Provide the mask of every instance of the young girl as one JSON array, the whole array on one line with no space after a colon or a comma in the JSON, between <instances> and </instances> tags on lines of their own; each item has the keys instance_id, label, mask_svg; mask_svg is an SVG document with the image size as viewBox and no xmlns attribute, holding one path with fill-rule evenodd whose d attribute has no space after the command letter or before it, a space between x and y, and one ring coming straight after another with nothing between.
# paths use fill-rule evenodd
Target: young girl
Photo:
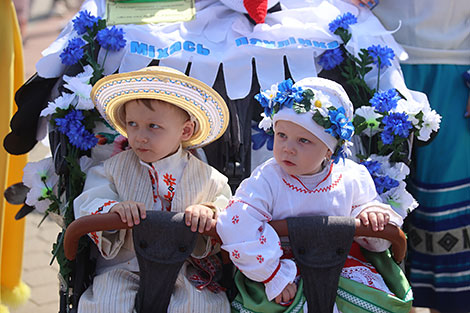
<instances>
[{"instance_id":1,"label":"young girl","mask_svg":"<svg viewBox=\"0 0 470 313\"><path fill-rule=\"evenodd\" d=\"M237 267L247 278L264 284L267 301L299 307L299 303L291 303L297 292L297 268L284 238L280 238L267 222L297 216L325 215L334 216L350 216L359 218L365 226L371 224L373 231L380 231L389 222L400 226L403 219L388 206L379 202L373 181L366 167L344 158L348 152L348 145L354 131L351 121L353 112L353 107L344 90L340 85L332 81L320 78L306 78L293 85L290 79L256 96L265 109L265 119L261 122L261 126L273 126L275 135L273 152L274 157L255 169L251 176L242 183L224 212L219 215L217 229L223 243L222 248L230 254L231 259ZM365 248L374 251L382 251L387 249L391 243L382 239L372 238L356 238L357 242ZM373 272L375 288L386 288L380 276ZM308 309L304 303L304 312Z\"/></svg>"}]
</instances>

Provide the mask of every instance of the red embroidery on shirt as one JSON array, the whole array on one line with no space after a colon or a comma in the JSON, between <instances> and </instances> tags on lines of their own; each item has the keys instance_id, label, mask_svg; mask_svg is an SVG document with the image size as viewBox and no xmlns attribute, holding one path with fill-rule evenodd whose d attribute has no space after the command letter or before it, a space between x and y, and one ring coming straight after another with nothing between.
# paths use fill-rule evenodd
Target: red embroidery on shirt
<instances>
[{"instance_id":1,"label":"red embroidery on shirt","mask_svg":"<svg viewBox=\"0 0 470 313\"><path fill-rule=\"evenodd\" d=\"M234 224L238 224L239 222L239 217L240 216L236 215L232 217L232 223Z\"/></svg>"},{"instance_id":2,"label":"red embroidery on shirt","mask_svg":"<svg viewBox=\"0 0 470 313\"><path fill-rule=\"evenodd\" d=\"M96 211L91 213L91 215L101 214L102 210L103 212L104 207L108 206L112 204L117 203L116 201L111 200L109 201L104 203L103 206L99 207Z\"/></svg>"},{"instance_id":3,"label":"red embroidery on shirt","mask_svg":"<svg viewBox=\"0 0 470 313\"><path fill-rule=\"evenodd\" d=\"M342 174L341 173L335 182L334 182L330 185L326 187L318 188L316 188L312 190L306 189L304 185L304 188L300 188L291 184L288 182L283 178L283 182L291 189L297 192L299 192L307 194L313 193L328 192L332 190L332 189L336 187L342 178Z\"/></svg>"},{"instance_id":4,"label":"red embroidery on shirt","mask_svg":"<svg viewBox=\"0 0 470 313\"><path fill-rule=\"evenodd\" d=\"M261 245L262 243L262 245L265 244L267 242L267 238L266 240L265 236L262 235L259 239Z\"/></svg>"},{"instance_id":5,"label":"red embroidery on shirt","mask_svg":"<svg viewBox=\"0 0 470 313\"><path fill-rule=\"evenodd\" d=\"M90 233L90 236L92 240L93 240L96 245L100 244L99 243L99 239L97 234L95 233L97 232L94 232Z\"/></svg>"},{"instance_id":6,"label":"red embroidery on shirt","mask_svg":"<svg viewBox=\"0 0 470 313\"><path fill-rule=\"evenodd\" d=\"M164 195L164 197L170 204L166 208L167 211L171 211L171 203L173 199L175 193L175 189L176 188L172 187L176 185L176 179L171 176L173 175L166 173L167 174L163 175L164 179L163 179L165 183L168 187L168 191L166 195Z\"/></svg>"},{"instance_id":7,"label":"red embroidery on shirt","mask_svg":"<svg viewBox=\"0 0 470 313\"><path fill-rule=\"evenodd\" d=\"M235 200L230 200L228 204L225 209L226 210L230 208L234 203L240 203L245 204L251 207L253 207L250 204L242 200L238 199L233 199ZM265 217L268 222L272 220L272 218L263 212L259 211L259 213L260 213Z\"/></svg>"},{"instance_id":8,"label":"red embroidery on shirt","mask_svg":"<svg viewBox=\"0 0 470 313\"><path fill-rule=\"evenodd\" d=\"M154 203L156 203L158 198L158 181L156 178L157 174L155 169L152 164L151 166L153 171L149 170L149 174L151 181L152 186L153 198Z\"/></svg>"},{"instance_id":9,"label":"red embroidery on shirt","mask_svg":"<svg viewBox=\"0 0 470 313\"><path fill-rule=\"evenodd\" d=\"M262 255L259 255L256 257L258 261L260 264L264 262L264 257L263 259Z\"/></svg>"},{"instance_id":10,"label":"red embroidery on shirt","mask_svg":"<svg viewBox=\"0 0 470 313\"><path fill-rule=\"evenodd\" d=\"M236 258L234 259L239 259L240 257L240 252L239 254L238 250L233 250L232 253L232 257Z\"/></svg>"}]
</instances>

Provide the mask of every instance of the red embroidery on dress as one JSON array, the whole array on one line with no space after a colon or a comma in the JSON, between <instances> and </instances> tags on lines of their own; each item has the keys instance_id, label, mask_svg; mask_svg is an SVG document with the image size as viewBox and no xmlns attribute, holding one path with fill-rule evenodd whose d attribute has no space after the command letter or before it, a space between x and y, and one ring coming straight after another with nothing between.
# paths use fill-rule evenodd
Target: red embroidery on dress
<instances>
[{"instance_id":1,"label":"red embroidery on dress","mask_svg":"<svg viewBox=\"0 0 470 313\"><path fill-rule=\"evenodd\" d=\"M236 215L232 217L232 223L234 224L238 224L239 222L239 217L240 216Z\"/></svg>"},{"instance_id":2,"label":"red embroidery on dress","mask_svg":"<svg viewBox=\"0 0 470 313\"><path fill-rule=\"evenodd\" d=\"M260 264L264 262L264 257L263 259L262 255L259 255L258 254L257 259Z\"/></svg>"},{"instance_id":3,"label":"red embroidery on dress","mask_svg":"<svg viewBox=\"0 0 470 313\"><path fill-rule=\"evenodd\" d=\"M336 187L342 178L342 174L340 174L337 180L330 185L326 187L318 188L312 189L314 190L309 190L305 188L300 188L291 184L288 182L283 178L283 182L291 189L297 192L299 192L307 194L313 193L328 192L332 190L332 189Z\"/></svg>"},{"instance_id":4,"label":"red embroidery on dress","mask_svg":"<svg viewBox=\"0 0 470 313\"><path fill-rule=\"evenodd\" d=\"M165 183L168 187L168 191L166 195L164 195L164 198L170 203L168 207L167 205L166 211L171 211L171 203L173 199L175 193L175 189L174 187L176 184L176 179L171 176L173 175L166 173L167 174L163 175L163 179Z\"/></svg>"},{"instance_id":5,"label":"red embroidery on dress","mask_svg":"<svg viewBox=\"0 0 470 313\"><path fill-rule=\"evenodd\" d=\"M251 207L253 207L250 204L244 201L239 199L234 199L236 200L230 200L228 204L225 209L226 211L230 207L235 203L240 203L245 204ZM272 220L272 218L263 212L259 211L259 213L263 215L267 220L268 222Z\"/></svg>"},{"instance_id":6,"label":"red embroidery on dress","mask_svg":"<svg viewBox=\"0 0 470 313\"><path fill-rule=\"evenodd\" d=\"M269 278L262 282L262 283L266 284L272 280L275 276L279 270L281 266L281 263L279 262L276 268L270 276Z\"/></svg>"},{"instance_id":7,"label":"red embroidery on dress","mask_svg":"<svg viewBox=\"0 0 470 313\"><path fill-rule=\"evenodd\" d=\"M266 237L262 235L259 239L260 243L261 245L262 243L262 245L266 243L267 241Z\"/></svg>"},{"instance_id":8,"label":"red embroidery on dress","mask_svg":"<svg viewBox=\"0 0 470 313\"><path fill-rule=\"evenodd\" d=\"M99 243L99 238L97 234L95 233L97 232L93 232L89 234L91 235L90 236L92 240L93 240L96 245L100 244Z\"/></svg>"},{"instance_id":9,"label":"red embroidery on dress","mask_svg":"<svg viewBox=\"0 0 470 313\"><path fill-rule=\"evenodd\" d=\"M239 254L238 250L233 250L232 253L232 257L236 258L234 259L239 259L240 257L240 252Z\"/></svg>"}]
</instances>

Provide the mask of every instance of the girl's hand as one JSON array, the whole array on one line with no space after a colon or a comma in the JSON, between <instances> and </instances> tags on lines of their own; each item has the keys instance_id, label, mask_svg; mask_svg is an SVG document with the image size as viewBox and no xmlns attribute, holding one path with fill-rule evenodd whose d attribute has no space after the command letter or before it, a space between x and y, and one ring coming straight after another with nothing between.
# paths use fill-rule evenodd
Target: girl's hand
<instances>
[{"instance_id":1,"label":"girl's hand","mask_svg":"<svg viewBox=\"0 0 470 313\"><path fill-rule=\"evenodd\" d=\"M364 226L368 226L370 224L373 231L381 231L384 229L385 225L387 225L390 219L390 217L388 213L381 211L374 211L373 207L372 209L368 208L360 213L358 216Z\"/></svg>"},{"instance_id":2,"label":"girl's hand","mask_svg":"<svg viewBox=\"0 0 470 313\"><path fill-rule=\"evenodd\" d=\"M217 216L212 209L204 205L199 204L197 205L192 205L186 208L185 213L185 222L187 226L191 227L191 231L194 232L198 231L198 232L203 234L204 230L208 231L215 225L217 220Z\"/></svg>"},{"instance_id":3,"label":"girl's hand","mask_svg":"<svg viewBox=\"0 0 470 313\"><path fill-rule=\"evenodd\" d=\"M282 302L283 303L287 303L291 301L295 297L297 290L297 285L294 283L289 283L279 295L275 298L275 302L279 304Z\"/></svg>"},{"instance_id":4,"label":"girl's hand","mask_svg":"<svg viewBox=\"0 0 470 313\"><path fill-rule=\"evenodd\" d=\"M379 0L350 0L350 2L357 6L364 7L368 7L366 8L373 9L379 2Z\"/></svg>"},{"instance_id":5,"label":"girl's hand","mask_svg":"<svg viewBox=\"0 0 470 313\"><path fill-rule=\"evenodd\" d=\"M140 223L140 219L146 219L146 209L144 204L139 202L129 201L125 201L117 204L112 207L109 212L114 212L118 213L121 218L121 221L131 227Z\"/></svg>"}]
</instances>

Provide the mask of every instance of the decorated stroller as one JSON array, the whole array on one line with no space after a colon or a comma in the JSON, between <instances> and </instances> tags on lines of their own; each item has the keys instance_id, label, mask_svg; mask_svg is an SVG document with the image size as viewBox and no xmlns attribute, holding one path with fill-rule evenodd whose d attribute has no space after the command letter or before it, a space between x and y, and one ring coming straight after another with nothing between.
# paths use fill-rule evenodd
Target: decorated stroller
<instances>
[{"instance_id":1,"label":"decorated stroller","mask_svg":"<svg viewBox=\"0 0 470 313\"><path fill-rule=\"evenodd\" d=\"M84 3L80 12L64 30L37 65L38 73L17 92L18 111L11 123L12 132L4 139L5 148L12 154L26 154L37 142L42 116L50 120L49 135L53 157L42 162L47 174L41 177L41 189L46 185L46 192L39 195L34 181L23 180L30 189L25 208L34 207L56 217L64 230L59 235L54 250L61 269L61 312L75 311L80 293L92 280L92 269L83 269L89 265L89 241L82 238L76 262L66 260L62 246L65 231L74 220L72 202L83 186L84 174L91 164L99 162L124 149L127 142L97 117L88 95L91 85L104 75L138 69L151 63L176 68L214 87L228 103L232 122L223 138L203 150L207 162L226 175L233 189L259 164L270 156L272 138L257 126L261 111L252 96L274 83L290 76L294 80L319 75L341 82L355 104L356 150L352 157L368 166L384 202L391 204L403 218L416 204L405 188L404 180L409 171L407 166L413 138L426 142L430 136L424 132L424 117L430 110L425 97L406 88L395 55L401 57L404 52L370 12L341 1L268 1L269 12L265 17L254 14L248 15L238 12L245 9L240 2L205 0L196 2L196 17L193 21L156 24L123 24L107 28L104 19L106 5L104 1L89 0ZM71 131L58 127L57 119L63 119L72 111L82 111L82 124ZM410 122L406 132L394 133L393 125L384 123L391 114L408 114ZM381 134L389 135L383 140Z\"/></svg>"}]
</instances>

